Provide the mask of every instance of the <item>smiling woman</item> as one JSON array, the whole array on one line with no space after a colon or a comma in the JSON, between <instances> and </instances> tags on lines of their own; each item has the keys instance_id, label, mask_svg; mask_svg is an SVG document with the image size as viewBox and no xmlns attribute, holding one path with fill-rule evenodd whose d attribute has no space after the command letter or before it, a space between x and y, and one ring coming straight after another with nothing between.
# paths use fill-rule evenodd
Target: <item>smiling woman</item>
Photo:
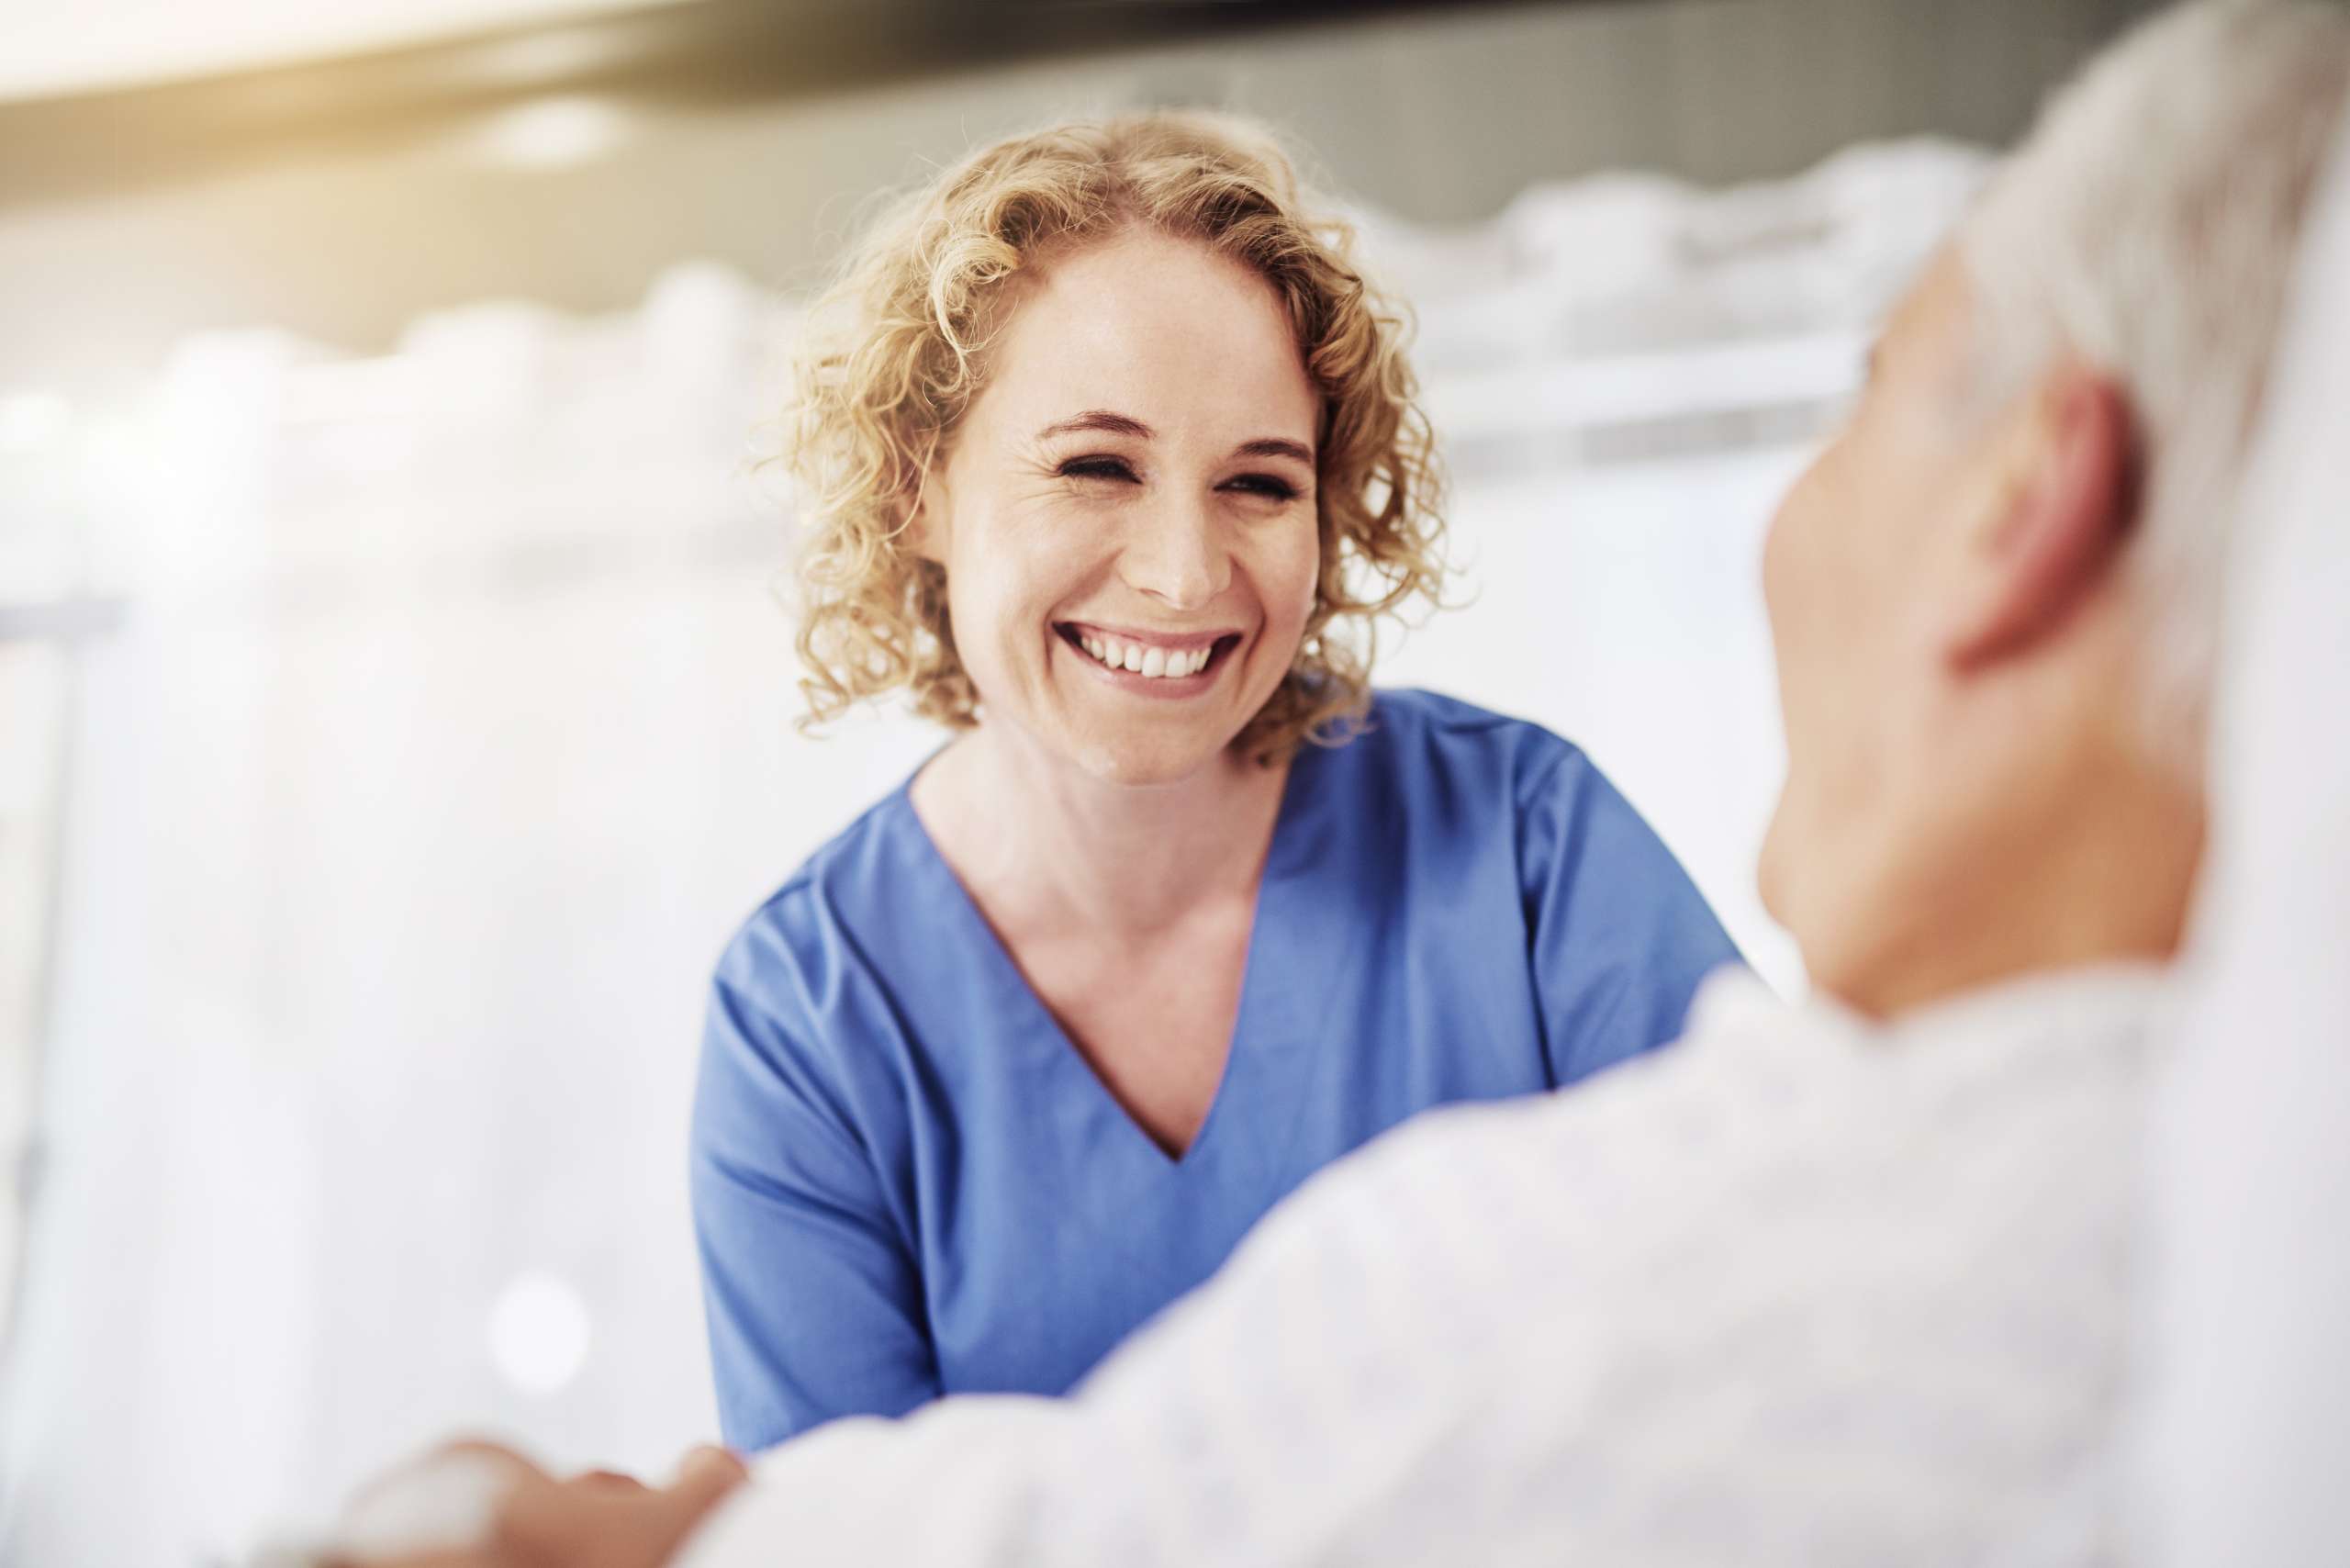
<instances>
[{"instance_id":1,"label":"smiling woman","mask_svg":"<svg viewBox=\"0 0 2350 1568\"><path fill-rule=\"evenodd\" d=\"M1322 600L1315 454L1321 409L1278 297L1260 276L1189 240L1138 228L1037 266L1023 303L989 347L990 387L973 400L913 511L911 543L923 569L944 575L946 625L967 679L1024 737L1080 758L1088 772L1132 783L1180 780L1255 726L1237 767L1293 746L1300 725L1348 714L1361 700L1360 680L1329 623L1360 606ZM1132 695L1183 700L1136 722ZM1170 660L1197 672L1167 685Z\"/></svg>"},{"instance_id":2,"label":"smiling woman","mask_svg":"<svg viewBox=\"0 0 2350 1568\"><path fill-rule=\"evenodd\" d=\"M789 459L803 485L802 653L813 722L899 690L957 734L911 779L814 856L749 920L718 965L694 1126L693 1195L726 1437L755 1450L840 1414L901 1412L950 1391L1064 1392L1129 1330L1212 1272L1259 1216L1317 1169L1429 1105L1557 1089L1673 1037L1701 975L1736 954L1670 853L1574 747L1540 729L1427 694L1371 691L1371 622L1438 588L1437 483L1395 310L1354 269L1344 228L1306 215L1288 164L1255 128L1209 117L1164 115L1060 128L983 150L880 224L823 306L800 368Z\"/></svg>"},{"instance_id":3,"label":"smiling woman","mask_svg":"<svg viewBox=\"0 0 2350 1568\"><path fill-rule=\"evenodd\" d=\"M1055 405L1026 454L1054 442L1058 477L1134 482L1153 426L1111 401L1091 406L1082 389L1117 385L1106 373L1125 361L1219 404L1247 387L1274 404L1253 410L1282 426L1244 435L1221 459L1287 461L1285 474L1226 476L1264 495L1322 485L1315 517L1321 559L1293 668L1253 724L1253 747L1270 755L1360 706L1366 695L1369 620L1436 592L1441 579L1433 444L1404 354L1401 314L1352 268L1345 226L1304 215L1290 165L1261 131L1229 118L1160 114L1099 126L1073 125L999 145L907 201L879 225L852 268L819 308L801 372L789 457L805 484L807 610L800 638L814 716L830 717L861 698L908 687L923 714L959 727L976 722L978 693L960 657L937 552L907 546L907 532L983 386L999 383L1006 358L1071 376L1030 401ZM1058 321L1057 331L1018 326L1041 315ZM1046 311L1023 309L1040 293L1055 296ZM1062 438L1099 437L1092 452Z\"/></svg>"}]
</instances>

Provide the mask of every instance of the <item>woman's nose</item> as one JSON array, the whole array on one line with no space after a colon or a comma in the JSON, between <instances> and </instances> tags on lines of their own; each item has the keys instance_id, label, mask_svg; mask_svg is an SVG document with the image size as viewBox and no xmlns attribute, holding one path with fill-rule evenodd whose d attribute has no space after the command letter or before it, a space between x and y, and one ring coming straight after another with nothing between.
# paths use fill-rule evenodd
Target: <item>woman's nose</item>
<instances>
[{"instance_id":1,"label":"woman's nose","mask_svg":"<svg viewBox=\"0 0 2350 1568\"><path fill-rule=\"evenodd\" d=\"M1216 519L1205 504L1172 504L1149 510L1148 514L1136 520L1137 525L1121 554L1120 572L1127 586L1181 611L1203 609L1224 592L1231 578L1231 561Z\"/></svg>"}]
</instances>

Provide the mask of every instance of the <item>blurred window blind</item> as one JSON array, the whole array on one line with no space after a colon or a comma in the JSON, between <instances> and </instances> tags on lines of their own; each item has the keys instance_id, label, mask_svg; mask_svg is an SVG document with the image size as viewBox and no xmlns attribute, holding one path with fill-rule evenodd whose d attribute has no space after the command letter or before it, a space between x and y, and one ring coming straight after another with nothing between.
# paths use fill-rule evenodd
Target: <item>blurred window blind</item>
<instances>
[{"instance_id":1,"label":"blurred window blind","mask_svg":"<svg viewBox=\"0 0 2350 1568\"><path fill-rule=\"evenodd\" d=\"M73 644L108 622L111 609L90 598L82 514L91 499L82 483L88 459L69 405L51 393L0 390L0 1347L13 1327L26 1221L39 1169L36 1136L39 1045L47 988L67 755Z\"/></svg>"}]
</instances>

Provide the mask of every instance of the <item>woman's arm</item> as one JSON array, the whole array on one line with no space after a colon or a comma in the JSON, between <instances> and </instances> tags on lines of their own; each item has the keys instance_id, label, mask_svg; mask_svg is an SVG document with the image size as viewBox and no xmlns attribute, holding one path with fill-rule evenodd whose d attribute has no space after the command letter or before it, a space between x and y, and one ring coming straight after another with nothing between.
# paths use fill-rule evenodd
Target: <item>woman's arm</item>
<instances>
[{"instance_id":1,"label":"woman's arm","mask_svg":"<svg viewBox=\"0 0 2350 1568\"><path fill-rule=\"evenodd\" d=\"M732 953L712 985L691 1135L691 1192L722 1426L727 1443L745 1452L762 1450L836 1416L899 1415L940 1395L917 1262L887 1204L874 1165L811 1040L805 1019L795 1030L752 997Z\"/></svg>"},{"instance_id":2,"label":"woman's arm","mask_svg":"<svg viewBox=\"0 0 2350 1568\"><path fill-rule=\"evenodd\" d=\"M1556 763L1539 772L1520 798L1520 871L1527 914L1531 970L1539 1003L1552 1083L1557 1087L1678 1038L1697 985L1707 972L1741 958L1691 879L1643 818L1581 752L1561 741Z\"/></svg>"}]
</instances>

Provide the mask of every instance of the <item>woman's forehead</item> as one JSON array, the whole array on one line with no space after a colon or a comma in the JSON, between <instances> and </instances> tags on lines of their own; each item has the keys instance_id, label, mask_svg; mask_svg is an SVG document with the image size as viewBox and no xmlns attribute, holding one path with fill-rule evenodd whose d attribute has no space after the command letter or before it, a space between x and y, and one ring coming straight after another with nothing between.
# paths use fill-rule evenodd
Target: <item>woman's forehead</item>
<instances>
[{"instance_id":1,"label":"woman's forehead","mask_svg":"<svg viewBox=\"0 0 2350 1568\"><path fill-rule=\"evenodd\" d=\"M1284 418L1310 438L1319 408L1287 313L1270 282L1197 242L1148 231L1133 231L1070 253L1039 269L993 344L989 379L997 401L1024 418L1042 412L1056 420L1084 408L1119 409L1153 426L1167 426L1192 406L1246 410L1256 422Z\"/></svg>"}]
</instances>

